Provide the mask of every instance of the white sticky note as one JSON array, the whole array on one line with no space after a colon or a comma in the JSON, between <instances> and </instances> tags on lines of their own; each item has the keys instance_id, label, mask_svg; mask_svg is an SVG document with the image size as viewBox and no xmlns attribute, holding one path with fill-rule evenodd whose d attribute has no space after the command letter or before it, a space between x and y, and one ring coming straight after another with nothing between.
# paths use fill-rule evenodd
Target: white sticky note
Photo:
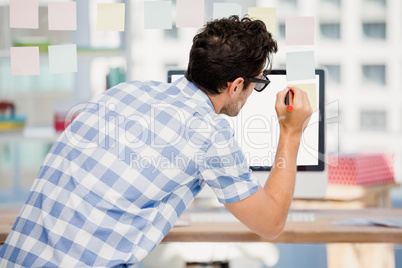
<instances>
[{"instance_id":1,"label":"white sticky note","mask_svg":"<svg viewBox=\"0 0 402 268\"><path fill-rule=\"evenodd\" d=\"M77 21L76 2L48 2L48 30L77 30Z\"/></svg>"},{"instance_id":2,"label":"white sticky note","mask_svg":"<svg viewBox=\"0 0 402 268\"><path fill-rule=\"evenodd\" d=\"M199 28L203 27L204 23L204 14L205 10L204 5L204 0L176 0L176 27L194 27Z\"/></svg>"},{"instance_id":3,"label":"white sticky note","mask_svg":"<svg viewBox=\"0 0 402 268\"><path fill-rule=\"evenodd\" d=\"M273 35L276 35L276 29L277 25L276 20L276 8L261 8L251 7L249 8L248 9L248 14L250 18L254 19L258 19L264 22L268 31Z\"/></svg>"},{"instance_id":4,"label":"white sticky note","mask_svg":"<svg viewBox=\"0 0 402 268\"><path fill-rule=\"evenodd\" d=\"M39 47L11 47L10 50L11 67L11 71L12 75L39 75L40 73Z\"/></svg>"},{"instance_id":5,"label":"white sticky note","mask_svg":"<svg viewBox=\"0 0 402 268\"><path fill-rule=\"evenodd\" d=\"M318 110L317 93L316 85L315 83L313 84L293 84L289 85L290 87L293 86L297 87L301 89L306 92L311 106L314 112Z\"/></svg>"},{"instance_id":6,"label":"white sticky note","mask_svg":"<svg viewBox=\"0 0 402 268\"><path fill-rule=\"evenodd\" d=\"M144 25L145 29L172 29L172 1L145 1L144 4Z\"/></svg>"},{"instance_id":7,"label":"white sticky note","mask_svg":"<svg viewBox=\"0 0 402 268\"><path fill-rule=\"evenodd\" d=\"M75 44L71 44L67 45L54 45L48 47L49 57L49 65L50 73L66 73L77 72L77 49Z\"/></svg>"},{"instance_id":8,"label":"white sticky note","mask_svg":"<svg viewBox=\"0 0 402 268\"><path fill-rule=\"evenodd\" d=\"M10 0L10 28L21 28L38 29L39 25L38 15L39 9L38 0Z\"/></svg>"},{"instance_id":9,"label":"white sticky note","mask_svg":"<svg viewBox=\"0 0 402 268\"><path fill-rule=\"evenodd\" d=\"M286 40L286 45L314 45L314 17L288 17L285 22Z\"/></svg>"},{"instance_id":10,"label":"white sticky note","mask_svg":"<svg viewBox=\"0 0 402 268\"><path fill-rule=\"evenodd\" d=\"M242 11L242 7L240 4L236 3L214 3L213 6L213 19L217 19L226 18L230 17L232 15L236 15L241 16Z\"/></svg>"},{"instance_id":11,"label":"white sticky note","mask_svg":"<svg viewBox=\"0 0 402 268\"><path fill-rule=\"evenodd\" d=\"M304 80L311 79L315 79L315 72L314 51L300 51L298 52L286 52L286 65L287 81Z\"/></svg>"},{"instance_id":12,"label":"white sticky note","mask_svg":"<svg viewBox=\"0 0 402 268\"><path fill-rule=\"evenodd\" d=\"M97 31L124 31L125 27L125 3L109 4L97 4Z\"/></svg>"}]
</instances>

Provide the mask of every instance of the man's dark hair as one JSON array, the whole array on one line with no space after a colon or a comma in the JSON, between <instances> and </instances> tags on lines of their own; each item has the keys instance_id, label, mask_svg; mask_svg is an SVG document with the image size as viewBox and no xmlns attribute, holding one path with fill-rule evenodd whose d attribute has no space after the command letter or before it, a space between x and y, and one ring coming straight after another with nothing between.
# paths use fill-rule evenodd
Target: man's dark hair
<instances>
[{"instance_id":1,"label":"man's dark hair","mask_svg":"<svg viewBox=\"0 0 402 268\"><path fill-rule=\"evenodd\" d=\"M270 69L271 63L271 54L277 52L277 44L263 22L259 20L252 20L246 16L241 19L237 16L231 16L231 17L208 22L204 28L193 38L193 43L190 53L188 68L185 75L188 80L194 83L208 94L215 95L220 94L222 89L227 86L227 82L233 81L238 77L245 77L244 86L246 89L251 82L245 78L257 77L267 63Z\"/></svg>"}]
</instances>

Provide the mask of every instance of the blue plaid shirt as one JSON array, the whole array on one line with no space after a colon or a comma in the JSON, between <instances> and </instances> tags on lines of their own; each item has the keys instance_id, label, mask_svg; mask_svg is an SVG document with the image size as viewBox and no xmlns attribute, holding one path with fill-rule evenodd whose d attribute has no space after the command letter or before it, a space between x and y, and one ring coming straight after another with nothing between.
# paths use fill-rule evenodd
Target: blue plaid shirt
<instances>
[{"instance_id":1,"label":"blue plaid shirt","mask_svg":"<svg viewBox=\"0 0 402 268\"><path fill-rule=\"evenodd\" d=\"M207 95L192 83L183 78L171 84L155 82L141 82L137 81L121 84L96 97L84 107L79 107L80 113L54 144L41 167L27 199L0 253L0 267L32 266L37 267L77 267L86 266L111 267L137 263L158 244L173 226L181 214L206 184L213 188L220 203L231 203L245 198L257 191L259 185L251 176L245 157L233 137L233 131L226 118L215 113L213 106Z\"/></svg>"}]
</instances>

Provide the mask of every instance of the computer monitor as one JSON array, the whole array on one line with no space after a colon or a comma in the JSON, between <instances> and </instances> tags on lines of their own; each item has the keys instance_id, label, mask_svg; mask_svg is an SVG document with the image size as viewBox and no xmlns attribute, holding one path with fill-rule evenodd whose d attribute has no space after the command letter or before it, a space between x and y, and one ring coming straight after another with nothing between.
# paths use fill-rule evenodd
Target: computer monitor
<instances>
[{"instance_id":1,"label":"computer monitor","mask_svg":"<svg viewBox=\"0 0 402 268\"><path fill-rule=\"evenodd\" d=\"M325 148L325 77L324 70L318 68L315 72L315 79L299 81L287 82L285 70L272 70L267 77L272 81L265 90L261 92L253 92L242 109L237 117L226 117L234 129L236 138L244 152L254 176L255 176L263 186L267 179L275 157L279 136L279 128L277 116L275 110L276 94L289 85L297 85L307 92L313 109L313 114L306 129L302 137L297 160L297 167L296 184L294 198L321 198L325 196L327 184L327 172ZM184 70L173 70L168 72L168 82L172 82L184 75ZM204 193L203 196L209 195Z\"/></svg>"}]
</instances>

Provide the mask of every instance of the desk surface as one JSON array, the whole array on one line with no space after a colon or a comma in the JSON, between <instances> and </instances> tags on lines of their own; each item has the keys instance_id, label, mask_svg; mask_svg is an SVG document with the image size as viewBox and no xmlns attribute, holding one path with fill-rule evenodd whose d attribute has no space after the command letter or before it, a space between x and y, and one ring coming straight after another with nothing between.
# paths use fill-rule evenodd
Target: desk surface
<instances>
[{"instance_id":1,"label":"desk surface","mask_svg":"<svg viewBox=\"0 0 402 268\"><path fill-rule=\"evenodd\" d=\"M286 243L389 243L402 244L402 228L397 228L373 226L362 226L336 225L332 224L334 221L357 218L374 217L402 217L402 209L363 209L359 210L307 210L316 214L316 221L312 222L288 222L282 234L274 240L266 240L252 232L246 227L240 223L236 222L216 222L202 223L200 222L192 223L188 226L178 226L173 228L164 239L163 242L263 242ZM0 244L3 244L17 216L18 211L0 211Z\"/></svg>"},{"instance_id":2,"label":"desk surface","mask_svg":"<svg viewBox=\"0 0 402 268\"><path fill-rule=\"evenodd\" d=\"M360 210L308 210L307 212L314 212L317 220L313 222L288 222L282 234L274 240L266 240L255 234L242 224L234 222L222 223L223 222L196 223L192 223L188 226L174 227L165 238L162 242L263 242L286 243L389 243L402 244L402 228L397 228L374 226L365 226L339 225L331 224L335 221L357 218L376 217L402 217L402 209L364 209Z\"/></svg>"}]
</instances>

